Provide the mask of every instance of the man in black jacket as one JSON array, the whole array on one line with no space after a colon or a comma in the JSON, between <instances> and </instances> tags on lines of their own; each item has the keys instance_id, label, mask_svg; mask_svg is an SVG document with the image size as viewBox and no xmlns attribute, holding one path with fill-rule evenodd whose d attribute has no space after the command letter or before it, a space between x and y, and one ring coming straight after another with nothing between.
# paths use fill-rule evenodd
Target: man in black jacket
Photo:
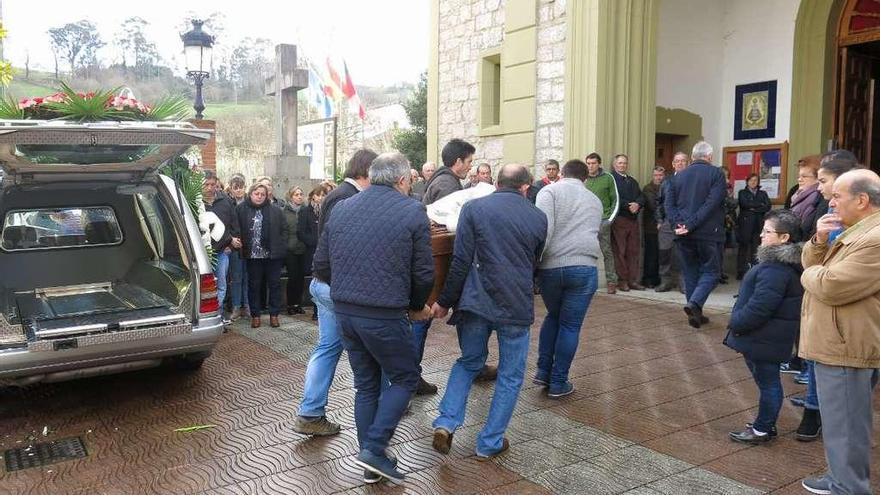
<instances>
[{"instance_id":1,"label":"man in black jacket","mask_svg":"<svg viewBox=\"0 0 880 495\"><path fill-rule=\"evenodd\" d=\"M425 304L433 286L433 260L431 251L429 222L424 206L409 197L411 179L408 160L401 153L385 153L375 159L370 168L371 188L337 205L335 212L325 225L314 260L314 270L317 277L331 284L331 295L343 342L354 374L355 398L355 420L360 448L356 463L368 471L387 478L401 480L405 477L397 469L396 460L389 459L385 450L418 385L419 377L411 334L410 320L427 319L430 310ZM391 384L383 388L383 374Z\"/></svg>"},{"instance_id":2,"label":"man in black jacket","mask_svg":"<svg viewBox=\"0 0 880 495\"><path fill-rule=\"evenodd\" d=\"M476 149L469 143L460 139L451 139L444 147L441 154L444 166L435 172L427 183L425 193L422 200L425 205L429 205L438 200L454 192L462 190L461 179L465 178L471 166Z\"/></svg>"},{"instance_id":3,"label":"man in black jacket","mask_svg":"<svg viewBox=\"0 0 880 495\"><path fill-rule=\"evenodd\" d=\"M221 191L217 190L218 179L216 173L212 170L207 169L203 171L205 177L202 188L202 197L206 211L214 214L223 225L224 232L218 241L211 238L211 246L217 261L214 270L217 286L220 305L222 315L227 288L227 277L232 249L241 246L233 246L232 230L235 213L235 202Z\"/></svg>"},{"instance_id":4,"label":"man in black jacket","mask_svg":"<svg viewBox=\"0 0 880 495\"><path fill-rule=\"evenodd\" d=\"M618 289L622 291L645 289L639 282L640 241L639 236L638 215L645 204L645 199L637 181L627 174L628 168L628 157L624 154L619 154L614 157L612 176L617 186L620 207L617 215L612 224L612 246L614 257L614 264L618 277Z\"/></svg>"},{"instance_id":5,"label":"man in black jacket","mask_svg":"<svg viewBox=\"0 0 880 495\"><path fill-rule=\"evenodd\" d=\"M322 279L318 274L314 274L309 290L318 312L318 342L310 357L305 376L303 397L293 429L301 434L319 436L338 434L342 426L327 419L325 410L328 402L329 392L343 348L334 311L334 306L330 294L329 279ZM345 178L342 184L327 195L322 202L318 225L318 236L319 240L330 215L336 205L346 199L354 196L369 186L369 167L377 155L372 150L362 149L355 153L349 161L344 174Z\"/></svg>"},{"instance_id":6,"label":"man in black jacket","mask_svg":"<svg viewBox=\"0 0 880 495\"><path fill-rule=\"evenodd\" d=\"M709 320L702 315L702 309L711 292L718 285L720 268L718 246L725 238L723 201L727 193L727 183L722 171L712 164L713 148L708 142L700 141L694 147L692 153L693 163L673 178L664 201L665 210L675 234L685 280L685 289L688 302L683 309L688 316L688 323L696 329Z\"/></svg>"}]
</instances>

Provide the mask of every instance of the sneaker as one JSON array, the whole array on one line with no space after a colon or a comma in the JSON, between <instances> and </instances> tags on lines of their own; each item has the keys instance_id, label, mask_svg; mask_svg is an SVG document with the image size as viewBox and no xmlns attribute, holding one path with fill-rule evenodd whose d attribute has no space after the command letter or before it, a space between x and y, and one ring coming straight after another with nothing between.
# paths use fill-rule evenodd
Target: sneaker
<instances>
[{"instance_id":1,"label":"sneaker","mask_svg":"<svg viewBox=\"0 0 880 495\"><path fill-rule=\"evenodd\" d=\"M240 308L234 308L230 316L230 320L235 321L239 319L242 315L242 309Z\"/></svg>"},{"instance_id":2,"label":"sneaker","mask_svg":"<svg viewBox=\"0 0 880 495\"><path fill-rule=\"evenodd\" d=\"M544 375L540 373L536 373L532 381L533 384L545 387L549 386L549 379Z\"/></svg>"},{"instance_id":3,"label":"sneaker","mask_svg":"<svg viewBox=\"0 0 880 495\"><path fill-rule=\"evenodd\" d=\"M733 440L742 443L755 445L768 442L774 438L770 433L757 434L759 432L752 427L748 427L747 429L740 432L730 432L729 437Z\"/></svg>"},{"instance_id":4,"label":"sneaker","mask_svg":"<svg viewBox=\"0 0 880 495\"><path fill-rule=\"evenodd\" d=\"M293 430L301 434L313 436L330 436L340 433L341 426L328 420L325 416L314 418L309 418L301 416L297 416L293 426Z\"/></svg>"},{"instance_id":5,"label":"sneaker","mask_svg":"<svg viewBox=\"0 0 880 495\"><path fill-rule=\"evenodd\" d=\"M790 363L782 363L780 366L780 372L783 373L794 374L798 374L802 371L799 368L790 366Z\"/></svg>"},{"instance_id":6,"label":"sneaker","mask_svg":"<svg viewBox=\"0 0 880 495\"><path fill-rule=\"evenodd\" d=\"M360 451L355 460L356 464L366 470L385 478L396 481L402 481L406 478L401 472L396 469L397 463L385 455L376 454L365 449Z\"/></svg>"},{"instance_id":7,"label":"sneaker","mask_svg":"<svg viewBox=\"0 0 880 495\"><path fill-rule=\"evenodd\" d=\"M501 449L491 454L484 455L477 453L476 456L476 460L481 462L485 462L490 460L496 457L509 450L509 443L507 438L503 438L502 445Z\"/></svg>"},{"instance_id":8,"label":"sneaker","mask_svg":"<svg viewBox=\"0 0 880 495\"><path fill-rule=\"evenodd\" d=\"M497 376L497 366L485 365L475 379L476 382L485 381L492 381L496 380Z\"/></svg>"},{"instance_id":9,"label":"sneaker","mask_svg":"<svg viewBox=\"0 0 880 495\"><path fill-rule=\"evenodd\" d=\"M772 437L777 437L778 435L778 431L776 427L774 426L768 434ZM746 428L752 428L752 423L746 423Z\"/></svg>"},{"instance_id":10,"label":"sneaker","mask_svg":"<svg viewBox=\"0 0 880 495\"><path fill-rule=\"evenodd\" d=\"M683 310L686 314L688 318L688 324L692 327L698 329L702 326L702 317L703 319L702 309L697 305L693 303L689 303L683 307Z\"/></svg>"},{"instance_id":11,"label":"sneaker","mask_svg":"<svg viewBox=\"0 0 880 495\"><path fill-rule=\"evenodd\" d=\"M793 378L794 382L798 384L804 385L808 385L809 383L809 377L808 373L804 372L800 372Z\"/></svg>"},{"instance_id":12,"label":"sneaker","mask_svg":"<svg viewBox=\"0 0 880 495\"><path fill-rule=\"evenodd\" d=\"M821 495L831 495L831 481L827 475L813 478L807 478L801 481L804 489L811 493Z\"/></svg>"},{"instance_id":13,"label":"sneaker","mask_svg":"<svg viewBox=\"0 0 880 495\"><path fill-rule=\"evenodd\" d=\"M811 442L820 438L822 425L821 424L821 416L819 410L809 409L805 408L801 423L796 431L796 440L804 442Z\"/></svg>"},{"instance_id":14,"label":"sneaker","mask_svg":"<svg viewBox=\"0 0 880 495\"><path fill-rule=\"evenodd\" d=\"M567 382L560 386L551 386L548 390L548 398L560 398L571 394L575 391L572 382Z\"/></svg>"},{"instance_id":15,"label":"sneaker","mask_svg":"<svg viewBox=\"0 0 880 495\"><path fill-rule=\"evenodd\" d=\"M433 433L432 446L438 453L447 454L450 452L454 434L442 428L435 428Z\"/></svg>"},{"instance_id":16,"label":"sneaker","mask_svg":"<svg viewBox=\"0 0 880 495\"><path fill-rule=\"evenodd\" d=\"M416 392L414 393L417 395L432 395L436 394L438 390L437 386L426 381L420 377Z\"/></svg>"},{"instance_id":17,"label":"sneaker","mask_svg":"<svg viewBox=\"0 0 880 495\"><path fill-rule=\"evenodd\" d=\"M365 469L363 472L363 479L364 483L369 484L374 484L382 481L383 478L384 477L371 471ZM397 459L389 455L388 457L392 462L395 469L398 463Z\"/></svg>"},{"instance_id":18,"label":"sneaker","mask_svg":"<svg viewBox=\"0 0 880 495\"><path fill-rule=\"evenodd\" d=\"M798 396L794 396L790 398L790 403L796 407L805 407L805 397Z\"/></svg>"}]
</instances>

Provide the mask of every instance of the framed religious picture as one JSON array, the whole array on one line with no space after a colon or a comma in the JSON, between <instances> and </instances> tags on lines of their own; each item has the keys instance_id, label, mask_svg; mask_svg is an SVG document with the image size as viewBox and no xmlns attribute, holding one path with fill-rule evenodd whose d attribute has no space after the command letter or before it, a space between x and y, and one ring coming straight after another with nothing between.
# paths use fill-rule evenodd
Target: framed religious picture
<instances>
[{"instance_id":1,"label":"framed religious picture","mask_svg":"<svg viewBox=\"0 0 880 495\"><path fill-rule=\"evenodd\" d=\"M740 140L766 138L775 138L775 125L777 81L767 81L736 86L734 136L734 140Z\"/></svg>"}]
</instances>

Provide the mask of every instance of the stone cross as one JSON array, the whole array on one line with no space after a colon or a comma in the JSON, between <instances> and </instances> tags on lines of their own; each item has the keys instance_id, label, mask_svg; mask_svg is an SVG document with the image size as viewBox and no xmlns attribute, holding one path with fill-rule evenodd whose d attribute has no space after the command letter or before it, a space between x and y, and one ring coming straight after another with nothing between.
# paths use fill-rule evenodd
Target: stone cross
<instances>
[{"instance_id":1,"label":"stone cross","mask_svg":"<svg viewBox=\"0 0 880 495\"><path fill-rule=\"evenodd\" d=\"M275 47L275 74L265 80L266 94L275 97L275 131L276 155L283 156L297 155L297 91L308 87L308 70L297 69L297 50L295 45L285 44L280 44Z\"/></svg>"}]
</instances>

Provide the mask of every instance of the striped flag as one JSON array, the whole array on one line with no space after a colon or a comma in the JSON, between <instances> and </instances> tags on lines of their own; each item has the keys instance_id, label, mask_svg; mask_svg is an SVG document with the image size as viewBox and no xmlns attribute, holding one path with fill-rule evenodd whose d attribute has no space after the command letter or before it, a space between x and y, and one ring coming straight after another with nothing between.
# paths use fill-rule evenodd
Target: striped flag
<instances>
[{"instance_id":1,"label":"striped flag","mask_svg":"<svg viewBox=\"0 0 880 495\"><path fill-rule=\"evenodd\" d=\"M358 95L345 62L343 60L345 79L342 90L349 102L349 108L352 113L357 112L360 118L364 120L366 116L365 108Z\"/></svg>"},{"instance_id":2,"label":"striped flag","mask_svg":"<svg viewBox=\"0 0 880 495\"><path fill-rule=\"evenodd\" d=\"M334 101L325 94L325 85L322 78L319 73L311 64L309 67L309 86L308 90L310 95L311 102L318 111L322 113L323 118L329 118L334 114L335 108Z\"/></svg>"}]
</instances>

